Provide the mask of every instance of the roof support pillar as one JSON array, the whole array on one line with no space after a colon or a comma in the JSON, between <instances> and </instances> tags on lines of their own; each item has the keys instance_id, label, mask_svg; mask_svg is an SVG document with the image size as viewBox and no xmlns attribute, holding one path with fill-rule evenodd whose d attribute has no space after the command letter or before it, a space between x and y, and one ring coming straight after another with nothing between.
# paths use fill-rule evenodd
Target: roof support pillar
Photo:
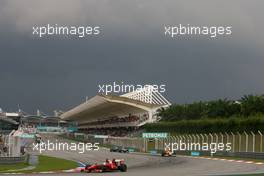
<instances>
[{"instance_id":1,"label":"roof support pillar","mask_svg":"<svg viewBox=\"0 0 264 176\"><path fill-rule=\"evenodd\" d=\"M149 116L148 120L149 122L153 122L153 113L150 109L150 111L148 111L148 116Z\"/></svg>"}]
</instances>

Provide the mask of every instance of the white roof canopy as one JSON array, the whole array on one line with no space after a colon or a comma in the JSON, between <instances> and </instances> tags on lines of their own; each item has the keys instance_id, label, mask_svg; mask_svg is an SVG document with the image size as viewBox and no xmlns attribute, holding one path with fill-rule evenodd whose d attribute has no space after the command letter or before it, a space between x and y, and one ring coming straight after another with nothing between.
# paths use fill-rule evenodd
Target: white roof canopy
<instances>
[{"instance_id":1,"label":"white roof canopy","mask_svg":"<svg viewBox=\"0 0 264 176\"><path fill-rule=\"evenodd\" d=\"M117 116L126 116L131 113L131 114L142 113L150 111L154 109L160 108L162 105L147 103L125 97L109 95L97 95L86 102L64 113L60 116L63 120L74 120L78 122L80 124L85 123L96 120L101 119Z\"/></svg>"}]
</instances>

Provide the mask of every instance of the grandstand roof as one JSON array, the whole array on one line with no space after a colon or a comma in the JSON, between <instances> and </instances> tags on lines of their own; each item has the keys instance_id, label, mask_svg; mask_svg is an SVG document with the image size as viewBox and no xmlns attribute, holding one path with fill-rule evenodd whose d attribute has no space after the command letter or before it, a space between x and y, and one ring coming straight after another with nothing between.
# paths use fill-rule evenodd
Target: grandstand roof
<instances>
[{"instance_id":1,"label":"grandstand roof","mask_svg":"<svg viewBox=\"0 0 264 176\"><path fill-rule=\"evenodd\" d=\"M12 119L7 117L1 116L0 117L0 121L4 121L8 123L15 124L13 125L18 125L19 123Z\"/></svg>"},{"instance_id":2,"label":"grandstand roof","mask_svg":"<svg viewBox=\"0 0 264 176\"><path fill-rule=\"evenodd\" d=\"M109 117L120 116L125 116L131 113L131 114L147 112L152 110L163 106L163 104L158 104L148 103L121 96L111 95L96 95L96 96L83 103L76 107L64 113L60 116L63 120L74 120L78 121L79 124L84 123L98 119L109 118Z\"/></svg>"}]
</instances>

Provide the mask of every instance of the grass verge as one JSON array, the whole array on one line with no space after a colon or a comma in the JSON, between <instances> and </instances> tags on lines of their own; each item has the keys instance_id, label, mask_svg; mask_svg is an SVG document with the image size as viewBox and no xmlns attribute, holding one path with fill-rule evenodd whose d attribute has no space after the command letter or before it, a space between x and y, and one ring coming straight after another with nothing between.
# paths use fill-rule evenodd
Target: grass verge
<instances>
[{"instance_id":1,"label":"grass verge","mask_svg":"<svg viewBox=\"0 0 264 176\"><path fill-rule=\"evenodd\" d=\"M0 172L4 172L8 170L12 170L26 168L24 167L30 166L28 164L24 163L19 163L17 164L0 164Z\"/></svg>"},{"instance_id":2,"label":"grass verge","mask_svg":"<svg viewBox=\"0 0 264 176\"><path fill-rule=\"evenodd\" d=\"M35 168L31 170L17 171L7 171L10 170L16 170L24 168L28 166L28 165L24 163L20 164L8 165L3 165L9 167L3 167L3 169L1 164L0 169L0 173L17 173L15 172L24 173L41 172L56 171L72 169L73 169L79 166L78 165L76 162L59 158L52 157L48 156L40 155L39 158L39 163Z\"/></svg>"}]
</instances>

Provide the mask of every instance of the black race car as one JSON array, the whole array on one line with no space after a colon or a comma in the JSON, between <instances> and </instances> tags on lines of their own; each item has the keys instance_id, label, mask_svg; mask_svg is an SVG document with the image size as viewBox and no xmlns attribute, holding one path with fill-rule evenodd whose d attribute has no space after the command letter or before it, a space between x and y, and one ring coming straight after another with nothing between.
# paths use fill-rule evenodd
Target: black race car
<instances>
[{"instance_id":1,"label":"black race car","mask_svg":"<svg viewBox=\"0 0 264 176\"><path fill-rule=\"evenodd\" d=\"M110 152L116 152L123 153L127 153L130 151L126 148L124 147L112 146L114 147L110 148Z\"/></svg>"}]
</instances>

